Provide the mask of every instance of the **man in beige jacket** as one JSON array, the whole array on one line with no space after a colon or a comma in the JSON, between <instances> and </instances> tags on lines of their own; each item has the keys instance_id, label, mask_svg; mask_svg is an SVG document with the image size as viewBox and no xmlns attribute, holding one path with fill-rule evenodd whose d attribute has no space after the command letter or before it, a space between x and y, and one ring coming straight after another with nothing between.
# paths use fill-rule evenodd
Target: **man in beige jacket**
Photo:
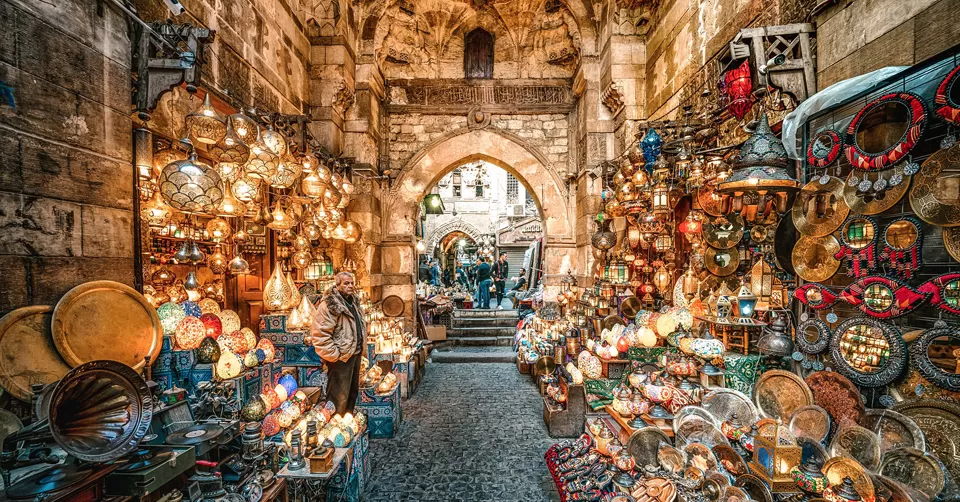
<instances>
[{"instance_id":1,"label":"man in beige jacket","mask_svg":"<svg viewBox=\"0 0 960 502\"><path fill-rule=\"evenodd\" d=\"M335 278L335 284L325 293L313 319L309 341L314 347L317 353L325 362L328 369L328 378L327 399L333 402L336 407L336 412L342 415L348 412L353 412L359 390L360 363L365 345L366 325L359 297L355 293L355 278L350 272L339 272Z\"/></svg>"}]
</instances>

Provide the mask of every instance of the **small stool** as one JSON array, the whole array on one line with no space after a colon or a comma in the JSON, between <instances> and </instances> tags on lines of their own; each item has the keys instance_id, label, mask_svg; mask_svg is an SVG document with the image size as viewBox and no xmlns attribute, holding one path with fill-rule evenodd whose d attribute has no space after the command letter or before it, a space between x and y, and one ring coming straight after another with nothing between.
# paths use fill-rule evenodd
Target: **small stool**
<instances>
[{"instance_id":1,"label":"small stool","mask_svg":"<svg viewBox=\"0 0 960 502\"><path fill-rule=\"evenodd\" d=\"M702 369L700 371L700 384L705 388L711 389L716 388L725 388L725 372L715 367L715 371L711 371L707 372Z\"/></svg>"}]
</instances>

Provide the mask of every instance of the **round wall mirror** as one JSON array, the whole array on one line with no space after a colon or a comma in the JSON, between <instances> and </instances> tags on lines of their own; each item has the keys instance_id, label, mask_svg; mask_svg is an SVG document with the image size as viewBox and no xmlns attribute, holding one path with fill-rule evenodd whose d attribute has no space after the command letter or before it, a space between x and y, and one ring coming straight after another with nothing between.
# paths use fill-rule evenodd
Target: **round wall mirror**
<instances>
[{"instance_id":1,"label":"round wall mirror","mask_svg":"<svg viewBox=\"0 0 960 502\"><path fill-rule=\"evenodd\" d=\"M914 221L907 219L899 219L889 224L886 229L884 235L884 239L888 247L898 250L906 250L914 246L919 238L919 229Z\"/></svg>"},{"instance_id":2,"label":"round wall mirror","mask_svg":"<svg viewBox=\"0 0 960 502\"><path fill-rule=\"evenodd\" d=\"M883 284L875 283L868 286L864 292L863 297L864 304L870 311L878 313L886 312L893 304L893 293L891 289Z\"/></svg>"},{"instance_id":3,"label":"round wall mirror","mask_svg":"<svg viewBox=\"0 0 960 502\"><path fill-rule=\"evenodd\" d=\"M886 94L872 102L860 110L850 124L846 132L846 156L854 168L865 170L882 169L889 167L904 158L917 143L922 134L926 121L926 113L923 101L916 95L905 92Z\"/></svg>"},{"instance_id":4,"label":"round wall mirror","mask_svg":"<svg viewBox=\"0 0 960 502\"><path fill-rule=\"evenodd\" d=\"M796 343L801 352L812 355L821 353L826 349L829 343L831 334L829 327L826 323L819 319L810 319L800 324L797 329Z\"/></svg>"},{"instance_id":5,"label":"round wall mirror","mask_svg":"<svg viewBox=\"0 0 960 502\"><path fill-rule=\"evenodd\" d=\"M823 295L821 291L817 288L811 288L806 290L805 297L807 304L813 307L820 305L823 300Z\"/></svg>"},{"instance_id":6,"label":"round wall mirror","mask_svg":"<svg viewBox=\"0 0 960 502\"><path fill-rule=\"evenodd\" d=\"M829 129L820 132L815 135L808 146L807 155L807 160L812 166L820 168L827 166L838 158L842 142L839 134L835 131Z\"/></svg>"},{"instance_id":7,"label":"round wall mirror","mask_svg":"<svg viewBox=\"0 0 960 502\"><path fill-rule=\"evenodd\" d=\"M960 118L960 86L956 85L958 78L960 78L960 66L957 66L947 74L941 82L938 87L934 100L937 106L936 113L942 118L948 122L954 124L960 124L959 116Z\"/></svg>"},{"instance_id":8,"label":"round wall mirror","mask_svg":"<svg viewBox=\"0 0 960 502\"><path fill-rule=\"evenodd\" d=\"M869 387L877 387L887 385L901 374L907 363L906 346L898 329L894 326L868 317L858 316L842 322L837 328L830 342L831 356L838 371L856 384Z\"/></svg>"},{"instance_id":9,"label":"round wall mirror","mask_svg":"<svg viewBox=\"0 0 960 502\"><path fill-rule=\"evenodd\" d=\"M911 346L911 357L922 376L939 387L954 392L960 392L960 333L954 328L936 328L925 331Z\"/></svg>"},{"instance_id":10,"label":"round wall mirror","mask_svg":"<svg viewBox=\"0 0 960 502\"><path fill-rule=\"evenodd\" d=\"M875 241L877 234L877 228L873 219L860 216L849 218L844 224L842 228L841 236L845 244L854 250L860 250L865 248Z\"/></svg>"},{"instance_id":11,"label":"round wall mirror","mask_svg":"<svg viewBox=\"0 0 960 502\"><path fill-rule=\"evenodd\" d=\"M947 304L955 309L960 309L960 278L949 282L943 287L943 296L944 300Z\"/></svg>"},{"instance_id":12,"label":"round wall mirror","mask_svg":"<svg viewBox=\"0 0 960 502\"><path fill-rule=\"evenodd\" d=\"M878 104L864 114L856 129L855 136L856 145L867 154L877 154L882 153L894 147L904 136L910 124L910 109L903 102L891 101Z\"/></svg>"}]
</instances>

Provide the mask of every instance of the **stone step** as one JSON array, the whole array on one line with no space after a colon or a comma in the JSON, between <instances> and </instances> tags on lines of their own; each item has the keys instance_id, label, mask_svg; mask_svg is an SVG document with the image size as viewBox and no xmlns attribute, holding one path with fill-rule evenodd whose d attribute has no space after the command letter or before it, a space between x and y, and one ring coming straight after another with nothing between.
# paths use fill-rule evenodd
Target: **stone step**
<instances>
[{"instance_id":1,"label":"stone step","mask_svg":"<svg viewBox=\"0 0 960 502\"><path fill-rule=\"evenodd\" d=\"M453 315L453 319L462 318L482 318L486 317L491 318L507 318L518 319L518 310L478 309L459 309L454 311Z\"/></svg>"},{"instance_id":2,"label":"stone step","mask_svg":"<svg viewBox=\"0 0 960 502\"><path fill-rule=\"evenodd\" d=\"M511 349L507 347L503 347L502 349L480 352L460 351L456 350L436 351L431 355L431 361L438 363L515 363L516 353Z\"/></svg>"},{"instance_id":3,"label":"stone step","mask_svg":"<svg viewBox=\"0 0 960 502\"><path fill-rule=\"evenodd\" d=\"M479 336L475 337L452 337L448 338L449 341L453 341L454 345L471 346L512 346L514 340L512 336L488 336L486 337Z\"/></svg>"},{"instance_id":4,"label":"stone step","mask_svg":"<svg viewBox=\"0 0 960 502\"><path fill-rule=\"evenodd\" d=\"M468 317L464 318L452 318L452 326L455 328L461 327L465 328L470 327L509 327L515 329L519 320L515 318L491 317Z\"/></svg>"},{"instance_id":5,"label":"stone step","mask_svg":"<svg viewBox=\"0 0 960 502\"><path fill-rule=\"evenodd\" d=\"M447 333L448 337L462 337L507 336L512 338L516 331L516 327L501 327L479 326L472 327L456 327L449 329Z\"/></svg>"}]
</instances>

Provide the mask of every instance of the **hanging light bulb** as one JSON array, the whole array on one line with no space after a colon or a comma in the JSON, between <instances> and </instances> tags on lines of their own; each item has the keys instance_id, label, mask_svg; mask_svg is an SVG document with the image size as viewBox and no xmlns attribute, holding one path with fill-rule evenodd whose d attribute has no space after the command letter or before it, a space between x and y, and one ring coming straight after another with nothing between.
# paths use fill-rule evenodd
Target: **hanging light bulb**
<instances>
[{"instance_id":1,"label":"hanging light bulb","mask_svg":"<svg viewBox=\"0 0 960 502\"><path fill-rule=\"evenodd\" d=\"M272 212L270 213L272 217L272 221L267 224L268 227L277 230L284 230L292 228L296 224L295 219L283 210L278 199Z\"/></svg>"},{"instance_id":2,"label":"hanging light bulb","mask_svg":"<svg viewBox=\"0 0 960 502\"><path fill-rule=\"evenodd\" d=\"M210 94L206 93L202 106L196 111L187 115L185 122L186 128L191 138L201 143L213 145L225 137L227 127L222 115L213 108L210 98Z\"/></svg>"},{"instance_id":3,"label":"hanging light bulb","mask_svg":"<svg viewBox=\"0 0 960 502\"><path fill-rule=\"evenodd\" d=\"M345 232L344 241L349 244L355 243L361 239L362 235L362 228L355 222L349 219L344 225Z\"/></svg>"},{"instance_id":4,"label":"hanging light bulb","mask_svg":"<svg viewBox=\"0 0 960 502\"><path fill-rule=\"evenodd\" d=\"M245 170L248 176L265 180L269 180L269 178L275 174L279 163L279 158L263 140L262 134L258 133L257 139L250 147L250 158L245 166Z\"/></svg>"},{"instance_id":5,"label":"hanging light bulb","mask_svg":"<svg viewBox=\"0 0 960 502\"><path fill-rule=\"evenodd\" d=\"M167 204L163 200L158 190L154 190L153 194L150 199L141 206L141 218L147 223L150 228L157 229L161 229L167 225L171 219L173 209Z\"/></svg>"},{"instance_id":6,"label":"hanging light bulb","mask_svg":"<svg viewBox=\"0 0 960 502\"><path fill-rule=\"evenodd\" d=\"M313 260L313 255L308 251L302 251L298 251L291 256L290 261L292 266L298 269L304 270L309 267L309 266Z\"/></svg>"},{"instance_id":7,"label":"hanging light bulb","mask_svg":"<svg viewBox=\"0 0 960 502\"><path fill-rule=\"evenodd\" d=\"M219 244L213 253L208 256L206 263L208 268L215 274L221 274L226 272L229 263L227 257L222 253Z\"/></svg>"},{"instance_id":8,"label":"hanging light bulb","mask_svg":"<svg viewBox=\"0 0 960 502\"><path fill-rule=\"evenodd\" d=\"M231 188L227 187L224 190L224 196L216 211L216 215L224 217L239 217L246 213L247 209L246 205L234 196Z\"/></svg>"}]
</instances>

